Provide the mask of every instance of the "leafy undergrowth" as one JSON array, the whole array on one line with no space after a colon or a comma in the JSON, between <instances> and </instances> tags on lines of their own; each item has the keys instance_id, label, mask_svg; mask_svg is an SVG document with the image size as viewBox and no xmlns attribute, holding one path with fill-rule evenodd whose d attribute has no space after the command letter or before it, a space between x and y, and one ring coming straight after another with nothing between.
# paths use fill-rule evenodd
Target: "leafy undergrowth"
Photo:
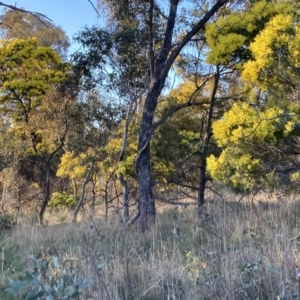
<instances>
[{"instance_id":1,"label":"leafy undergrowth","mask_svg":"<svg viewBox=\"0 0 300 300\"><path fill-rule=\"evenodd\" d=\"M170 208L158 213L156 226L145 235L141 235L134 227L126 231L114 216L106 220L98 220L80 223L76 226L70 224L42 227L23 225L1 235L1 256L0 299L26 299L28 292L20 290L12 297L13 282L19 289L24 282L38 282L39 289L44 291L40 299L105 299L109 300L154 299L300 299L300 263L299 243L300 239L300 203L295 201L283 203L243 203L216 201L206 204L201 224L196 224L196 213L194 208ZM72 283L62 282L62 278L67 278ZM46 271L41 269L43 265L47 265ZM53 298L45 296L51 294Z\"/></svg>"}]
</instances>

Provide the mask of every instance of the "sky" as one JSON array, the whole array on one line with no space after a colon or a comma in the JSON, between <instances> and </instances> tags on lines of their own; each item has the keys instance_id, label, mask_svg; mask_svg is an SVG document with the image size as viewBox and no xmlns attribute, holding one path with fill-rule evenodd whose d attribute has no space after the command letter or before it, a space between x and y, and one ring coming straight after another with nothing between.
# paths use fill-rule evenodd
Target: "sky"
<instances>
[{"instance_id":1,"label":"sky","mask_svg":"<svg viewBox=\"0 0 300 300\"><path fill-rule=\"evenodd\" d=\"M2 0L3 3L23 8L34 12L38 12L44 14L52 20L55 25L60 25L65 31L69 37L72 43L72 37L86 25L92 26L101 23L101 19L98 18L97 14L88 0ZM73 44L71 48L71 52L77 49L79 45ZM94 4L96 7L96 0L91 0Z\"/></svg>"}]
</instances>

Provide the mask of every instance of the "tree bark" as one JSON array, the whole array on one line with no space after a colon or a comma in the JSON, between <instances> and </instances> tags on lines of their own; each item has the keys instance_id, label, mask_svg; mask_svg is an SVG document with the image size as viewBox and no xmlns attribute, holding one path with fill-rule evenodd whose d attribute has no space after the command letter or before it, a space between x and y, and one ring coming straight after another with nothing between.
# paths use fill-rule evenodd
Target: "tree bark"
<instances>
[{"instance_id":1,"label":"tree bark","mask_svg":"<svg viewBox=\"0 0 300 300\"><path fill-rule=\"evenodd\" d=\"M147 230L151 224L153 224L155 220L155 206L152 192L151 181L150 154L150 142L152 130L153 118L157 103L158 97L162 90L165 79L163 80L157 80L152 86L148 94L146 99L142 117L141 125L139 134L138 149L138 154L136 162L136 166L138 177L139 203L140 215L139 222L140 228L143 232Z\"/></svg>"},{"instance_id":2,"label":"tree bark","mask_svg":"<svg viewBox=\"0 0 300 300\"><path fill-rule=\"evenodd\" d=\"M209 110L207 118L205 133L204 137L203 146L201 153L200 160L200 171L199 178L198 199L197 203L198 205L198 209L197 213L198 217L198 221L200 221L202 213L202 208L204 204L205 198L205 192L207 177L206 179L207 160L208 150L210 141L212 134L211 128L212 126L213 116L213 112L215 105L215 100L218 87L219 79L219 68L217 65L217 68L214 80L214 84L211 96Z\"/></svg>"}]
</instances>

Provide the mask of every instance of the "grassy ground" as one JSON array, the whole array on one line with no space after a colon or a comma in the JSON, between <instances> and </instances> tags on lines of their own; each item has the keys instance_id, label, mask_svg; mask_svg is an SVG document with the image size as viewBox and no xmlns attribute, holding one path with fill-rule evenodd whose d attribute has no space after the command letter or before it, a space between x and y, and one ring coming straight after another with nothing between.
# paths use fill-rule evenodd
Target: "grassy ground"
<instances>
[{"instance_id":1,"label":"grassy ground","mask_svg":"<svg viewBox=\"0 0 300 300\"><path fill-rule=\"evenodd\" d=\"M281 202L248 202L244 200L240 203L232 201L226 203L221 200L206 204L201 226L196 224L196 213L194 208L177 208L173 207L159 210L155 227L145 235L140 235L134 227L126 232L115 216L107 220L99 220L82 222L75 226L68 224L58 224L43 228L32 225L21 225L10 231L1 235L0 248L1 261L0 268L0 299L13 299L5 293L9 278L17 279L22 277L27 269L32 267L31 255L42 260L58 257L62 269L67 270L79 279L85 278L93 279L94 284L83 291L81 299L106 299L110 300L153 299L300 299L300 254L299 250L300 234L300 203L295 200L288 200ZM52 277L58 276L53 268Z\"/></svg>"}]
</instances>

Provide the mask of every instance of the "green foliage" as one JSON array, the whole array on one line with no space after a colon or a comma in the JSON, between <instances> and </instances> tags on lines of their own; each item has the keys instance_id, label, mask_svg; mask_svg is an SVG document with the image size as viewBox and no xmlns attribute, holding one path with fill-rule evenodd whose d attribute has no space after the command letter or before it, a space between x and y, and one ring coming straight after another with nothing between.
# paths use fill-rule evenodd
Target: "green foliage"
<instances>
[{"instance_id":1,"label":"green foliage","mask_svg":"<svg viewBox=\"0 0 300 300\"><path fill-rule=\"evenodd\" d=\"M42 259L38 259L32 256L29 257L33 264L33 268L26 271L22 280L14 280L10 279L9 284L6 290L14 299L37 300L42 299L46 300L65 299L80 299L81 291L85 288L93 284L93 281L86 279L78 280L77 276L78 276L76 268L72 263L66 264L63 262L60 263L57 256L52 257L45 257Z\"/></svg>"},{"instance_id":2,"label":"green foliage","mask_svg":"<svg viewBox=\"0 0 300 300\"><path fill-rule=\"evenodd\" d=\"M249 45L253 39L264 27L267 22L276 14L281 13L291 14L293 11L293 2L289 1L279 1L271 5L270 1L262 0L254 1L254 2L246 11L242 8L234 11L227 10L220 16L216 22L208 24L206 27L206 36L209 49L210 49L207 56L207 62L214 64L223 64L225 65L232 61L243 59L248 60L251 58L251 53L248 48Z\"/></svg>"},{"instance_id":3,"label":"green foliage","mask_svg":"<svg viewBox=\"0 0 300 300\"><path fill-rule=\"evenodd\" d=\"M208 62L226 64L237 58L244 61L243 66L238 68L241 73L239 77L239 91L247 91L244 96L244 102L231 101L231 108L217 121L213 125L214 138L221 151L219 156L213 155L208 158L207 165L211 176L239 190L250 190L255 186L269 188L294 189L298 181L298 169L294 154L299 152L298 138L300 121L299 116L299 80L298 76L299 60L299 5L292 1L278 1L272 4L267 1L255 1L248 11L237 11L221 17L216 22L207 26L208 43L210 50L208 57ZM233 34L241 35L232 41Z\"/></svg>"},{"instance_id":4,"label":"green foliage","mask_svg":"<svg viewBox=\"0 0 300 300\"><path fill-rule=\"evenodd\" d=\"M283 110L278 107L273 107L264 111L256 109L245 103L239 104L233 104L232 108L227 112L226 112L221 120L216 121L213 125L213 131L219 147L224 147L236 145L243 143L247 143L250 141L264 141L273 144L281 131L282 135L285 131L285 125L287 124L287 120L283 122L281 119L283 115Z\"/></svg>"},{"instance_id":5,"label":"green foliage","mask_svg":"<svg viewBox=\"0 0 300 300\"><path fill-rule=\"evenodd\" d=\"M221 180L221 181L230 186L231 186L240 191L247 190L251 190L256 182L257 176L260 169L260 160L250 155L239 149L235 149L234 147L223 150L220 156L216 158L214 155L209 156L207 160L207 167L210 174L213 179Z\"/></svg>"},{"instance_id":6,"label":"green foliage","mask_svg":"<svg viewBox=\"0 0 300 300\"><path fill-rule=\"evenodd\" d=\"M147 63L144 56L146 36L147 37L145 30L138 27L136 21L123 23L113 30L104 29L96 26L89 28L85 28L75 36L75 40L82 45L82 50L73 54L72 59L74 63L74 69L84 75L85 83L87 89L94 87L99 83L105 84L108 89L116 91L123 96L127 95L131 92L127 88L144 88L145 84L144 80L147 68Z\"/></svg>"},{"instance_id":7,"label":"green foliage","mask_svg":"<svg viewBox=\"0 0 300 300\"><path fill-rule=\"evenodd\" d=\"M299 88L298 77L298 70L300 66L299 62L300 58L299 46L300 40L300 25L299 27L300 15L296 16L283 14L279 14L271 19L266 25L264 29L259 33L253 42L249 45L253 58L253 60L247 62L244 66L242 76L245 82L249 83L250 85L254 83L260 87L263 91L272 91L277 99L279 97L283 94L287 97Z\"/></svg>"},{"instance_id":8,"label":"green foliage","mask_svg":"<svg viewBox=\"0 0 300 300\"><path fill-rule=\"evenodd\" d=\"M171 116L162 124L156 130L153 135L153 141L151 146L152 160L152 167L154 176L162 182L179 182L187 185L194 186L198 185L200 150L202 146L208 111L211 82L208 81L202 90L193 96L198 87L193 80L185 80L182 84L170 91L169 95L161 98L162 100L156 115L157 120L161 118L167 113L179 105L185 104L192 98L191 104L194 102L202 105L188 105ZM211 153L211 148L208 153Z\"/></svg>"},{"instance_id":9,"label":"green foliage","mask_svg":"<svg viewBox=\"0 0 300 300\"><path fill-rule=\"evenodd\" d=\"M274 107L264 110L255 108L244 102L242 105L234 104L230 110L224 114L223 118L217 121L213 125L213 129L214 137L218 145L222 150L221 154L217 157L213 155L209 157L207 163L208 169L212 177L232 186L240 190L250 190L254 185L271 184L274 178L273 170L276 165L282 158L282 152L274 153L274 149L286 147L286 157L294 146L293 139L294 135L298 135L298 130L297 125L299 121L297 116L292 114L286 115L282 109L278 107ZM297 180L296 172L291 179Z\"/></svg>"},{"instance_id":10,"label":"green foliage","mask_svg":"<svg viewBox=\"0 0 300 300\"><path fill-rule=\"evenodd\" d=\"M88 156L87 154L81 153L77 156L72 152L67 152L63 153L65 154L61 157L61 162L59 168L57 172L57 176L65 177L69 177L72 179L81 179L85 177L87 167L84 163L86 159L87 160Z\"/></svg>"},{"instance_id":11,"label":"green foliage","mask_svg":"<svg viewBox=\"0 0 300 300\"><path fill-rule=\"evenodd\" d=\"M78 201L77 197L76 197L73 195L68 195L67 193L63 192L64 193L54 192L48 204L50 208L51 207L63 207L74 208L76 205Z\"/></svg>"},{"instance_id":12,"label":"green foliage","mask_svg":"<svg viewBox=\"0 0 300 300\"><path fill-rule=\"evenodd\" d=\"M17 39L7 42L2 41L0 49L0 79L1 83L0 110L6 114L12 114L15 121L22 121L29 122L29 116L31 112L41 105L42 100L44 96L54 84L59 84L65 77L65 72L68 67L62 63L61 59L53 49L39 46L37 40L33 38L27 40Z\"/></svg>"}]
</instances>

